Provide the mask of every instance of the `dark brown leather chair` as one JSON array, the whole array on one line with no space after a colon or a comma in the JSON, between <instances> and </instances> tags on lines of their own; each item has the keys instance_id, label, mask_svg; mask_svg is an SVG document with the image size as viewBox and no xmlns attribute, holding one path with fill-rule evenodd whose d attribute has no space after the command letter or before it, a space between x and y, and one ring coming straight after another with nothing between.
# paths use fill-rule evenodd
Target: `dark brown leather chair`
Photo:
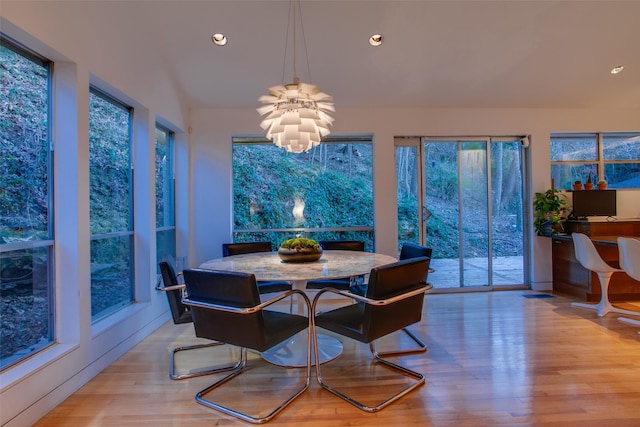
<instances>
[{"instance_id":1,"label":"dark brown leather chair","mask_svg":"<svg viewBox=\"0 0 640 427\"><path fill-rule=\"evenodd\" d=\"M432 254L432 248L430 248L419 245L409 242L404 242L402 245L399 258L401 260L414 258L421 257L426 257L431 258Z\"/></svg>"},{"instance_id":2,"label":"dark brown leather chair","mask_svg":"<svg viewBox=\"0 0 640 427\"><path fill-rule=\"evenodd\" d=\"M188 307L182 303L182 293L185 285L179 283L178 278L172 266L166 262L160 262L159 266L162 278L163 286L156 289L165 292L169 303L170 310L174 324L192 323L192 314ZM176 373L176 361L177 353L194 349L219 346L225 344L220 342L214 342L195 345L185 346L174 348L171 352L169 375L172 380L179 380L231 370L238 367L234 365L195 370L188 373L180 374Z\"/></svg>"},{"instance_id":3,"label":"dark brown leather chair","mask_svg":"<svg viewBox=\"0 0 640 427\"><path fill-rule=\"evenodd\" d=\"M353 290L352 287L362 287L364 282L364 277L359 276L334 279L318 280L311 280L307 282L306 289L322 289L328 287L330 287L341 290ZM323 249L324 250L340 250L361 251L365 250L365 241L349 240L322 240L318 242Z\"/></svg>"},{"instance_id":4,"label":"dark brown leather chair","mask_svg":"<svg viewBox=\"0 0 640 427\"><path fill-rule=\"evenodd\" d=\"M425 382L424 375L385 359L375 348L375 340L421 320L424 294L431 287L425 283L429 260L425 256L376 267L371 270L366 295L362 296L345 291L341 291L328 288L321 290L314 299L312 307L315 328L314 332L315 348L317 348L317 328L322 328L369 345L373 357L385 366L416 379L399 391L374 406L368 406L353 398L324 381L321 375L321 365L316 365L316 374L318 382L322 387L366 412L374 412L382 409ZM326 293L335 293L352 298L357 303L324 312L318 310L320 299Z\"/></svg>"},{"instance_id":5,"label":"dark brown leather chair","mask_svg":"<svg viewBox=\"0 0 640 427\"><path fill-rule=\"evenodd\" d=\"M399 260L411 259L421 257L427 257L430 263L432 252L432 248L429 248L412 243L406 242L402 245ZM381 353L383 357L392 354L404 354L424 352L427 350L427 344L411 331L407 328L403 328L403 331L417 344L417 348L402 350L398 350ZM351 292L364 296L366 293L366 284L359 285L351 287Z\"/></svg>"},{"instance_id":6,"label":"dark brown leather chair","mask_svg":"<svg viewBox=\"0 0 640 427\"><path fill-rule=\"evenodd\" d=\"M211 270L188 269L183 272L186 288L186 296L182 302L191 307L196 336L241 347L239 367L210 386L197 393L195 399L200 404L251 423L263 423L268 421L304 392L309 387L311 368L311 317L268 310L267 307L285 298L290 298L295 294L304 299L309 314L311 302L301 290L291 290L278 295L262 304L254 274L239 273ZM206 399L205 395L244 371L247 363L247 348L263 352L307 328L310 330L307 345L307 369L301 385L283 402L265 416L255 416L241 412ZM267 411L256 408L261 415ZM286 376L292 375L289 371Z\"/></svg>"},{"instance_id":7,"label":"dark brown leather chair","mask_svg":"<svg viewBox=\"0 0 640 427\"><path fill-rule=\"evenodd\" d=\"M222 246L223 257L251 253L268 252L272 252L272 246L270 241L263 241L261 242L250 242L228 243L224 243ZM263 294L288 291L292 289L291 283L284 281L258 281L259 294Z\"/></svg>"}]
</instances>

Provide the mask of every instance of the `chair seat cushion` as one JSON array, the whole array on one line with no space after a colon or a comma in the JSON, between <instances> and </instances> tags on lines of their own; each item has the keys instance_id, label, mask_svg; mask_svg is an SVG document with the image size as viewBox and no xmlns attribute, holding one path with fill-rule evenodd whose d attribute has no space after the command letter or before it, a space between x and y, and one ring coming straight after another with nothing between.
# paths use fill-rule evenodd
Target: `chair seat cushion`
<instances>
[{"instance_id":1,"label":"chair seat cushion","mask_svg":"<svg viewBox=\"0 0 640 427\"><path fill-rule=\"evenodd\" d=\"M259 293L262 294L288 291L292 289L292 285L288 282L284 281L258 281L257 284Z\"/></svg>"},{"instance_id":2,"label":"chair seat cushion","mask_svg":"<svg viewBox=\"0 0 640 427\"><path fill-rule=\"evenodd\" d=\"M309 326L309 320L306 316L284 313L275 311L263 310L266 333L266 337L261 346L253 349L261 352L266 350L302 331Z\"/></svg>"},{"instance_id":3,"label":"chair seat cushion","mask_svg":"<svg viewBox=\"0 0 640 427\"><path fill-rule=\"evenodd\" d=\"M388 334L420 321L423 301L423 295L417 295L395 304L385 306L375 307L362 303L352 304L326 312L317 314L315 318L316 326L326 329L364 343L369 343ZM367 316L367 312L375 311L375 315Z\"/></svg>"},{"instance_id":4,"label":"chair seat cushion","mask_svg":"<svg viewBox=\"0 0 640 427\"><path fill-rule=\"evenodd\" d=\"M354 292L355 293L354 289L366 289L366 285L365 283L364 276L357 276L355 279L351 278L328 279L322 280L311 280L307 282L306 289L322 289L330 287L335 289Z\"/></svg>"},{"instance_id":5,"label":"chair seat cushion","mask_svg":"<svg viewBox=\"0 0 640 427\"><path fill-rule=\"evenodd\" d=\"M338 279L316 280L312 280L308 281L306 285L306 289L313 289L334 288L340 290L345 290L345 291L350 289L350 281L348 277L344 279Z\"/></svg>"},{"instance_id":6,"label":"chair seat cushion","mask_svg":"<svg viewBox=\"0 0 640 427\"><path fill-rule=\"evenodd\" d=\"M363 335L363 324L362 320L365 307L364 303L356 303L326 312L317 314L315 318L316 326L348 337L358 341L367 343L366 339Z\"/></svg>"},{"instance_id":7,"label":"chair seat cushion","mask_svg":"<svg viewBox=\"0 0 640 427\"><path fill-rule=\"evenodd\" d=\"M195 323L196 336L226 343L235 346L249 348L261 352L270 348L303 330L309 326L309 319L304 316L268 310L264 310L251 314L244 314L224 313L202 308L194 307L193 312ZM259 331L257 325L260 325Z\"/></svg>"}]
</instances>

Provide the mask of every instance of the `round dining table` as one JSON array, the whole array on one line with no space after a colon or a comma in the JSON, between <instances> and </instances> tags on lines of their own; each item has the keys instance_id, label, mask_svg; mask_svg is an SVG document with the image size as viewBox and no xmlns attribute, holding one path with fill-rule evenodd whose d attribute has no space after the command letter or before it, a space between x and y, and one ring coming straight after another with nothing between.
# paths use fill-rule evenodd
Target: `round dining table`
<instances>
[{"instance_id":1,"label":"round dining table","mask_svg":"<svg viewBox=\"0 0 640 427\"><path fill-rule=\"evenodd\" d=\"M253 273L258 281L290 281L294 289L305 290L307 281L312 280L335 279L368 274L372 268L391 263L396 262L397 258L383 254L359 251L325 250L318 261L299 263L283 262L276 252L262 252L237 255L207 261L198 266L203 269L219 270L248 273ZM292 367L301 367L306 366L306 335L309 331L304 331L262 353L264 359L276 365ZM323 363L332 360L342 353L342 343L336 338L322 334L318 334L318 344L319 362ZM299 297L298 306L298 312L303 314L305 305L303 300Z\"/></svg>"}]
</instances>

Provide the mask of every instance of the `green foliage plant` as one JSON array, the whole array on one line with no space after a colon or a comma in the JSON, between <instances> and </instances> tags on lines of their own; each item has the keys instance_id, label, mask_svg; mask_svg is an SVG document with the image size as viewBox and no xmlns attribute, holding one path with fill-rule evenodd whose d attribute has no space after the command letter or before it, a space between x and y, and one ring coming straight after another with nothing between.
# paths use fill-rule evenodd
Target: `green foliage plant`
<instances>
[{"instance_id":1,"label":"green foliage plant","mask_svg":"<svg viewBox=\"0 0 640 427\"><path fill-rule=\"evenodd\" d=\"M534 211L534 226L537 234L546 236L558 233L557 228L565 218L565 211L568 207L568 203L563 195L559 194L559 192L552 188L544 192L536 192L533 203Z\"/></svg>"},{"instance_id":2,"label":"green foliage plant","mask_svg":"<svg viewBox=\"0 0 640 427\"><path fill-rule=\"evenodd\" d=\"M309 249L316 251L320 251L320 246L318 242L312 239L302 238L296 238L292 239L285 240L281 245L281 249L282 248L288 249L292 251L299 251Z\"/></svg>"}]
</instances>

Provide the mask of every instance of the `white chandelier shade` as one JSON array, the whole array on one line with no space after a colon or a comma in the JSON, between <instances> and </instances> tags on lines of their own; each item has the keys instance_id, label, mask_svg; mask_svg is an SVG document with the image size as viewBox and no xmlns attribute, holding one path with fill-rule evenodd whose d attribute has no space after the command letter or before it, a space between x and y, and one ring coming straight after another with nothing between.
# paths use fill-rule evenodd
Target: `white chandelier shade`
<instances>
[{"instance_id":1,"label":"white chandelier shade","mask_svg":"<svg viewBox=\"0 0 640 427\"><path fill-rule=\"evenodd\" d=\"M300 82L296 76L292 84L271 86L268 90L270 95L263 95L259 99L264 105L256 110L263 118L260 127L266 131L266 137L272 140L274 144L290 152L297 153L305 152L320 144L322 137L330 133L329 126L333 124L333 118L330 114L335 112L332 99L329 95L320 91L316 85Z\"/></svg>"}]
</instances>

